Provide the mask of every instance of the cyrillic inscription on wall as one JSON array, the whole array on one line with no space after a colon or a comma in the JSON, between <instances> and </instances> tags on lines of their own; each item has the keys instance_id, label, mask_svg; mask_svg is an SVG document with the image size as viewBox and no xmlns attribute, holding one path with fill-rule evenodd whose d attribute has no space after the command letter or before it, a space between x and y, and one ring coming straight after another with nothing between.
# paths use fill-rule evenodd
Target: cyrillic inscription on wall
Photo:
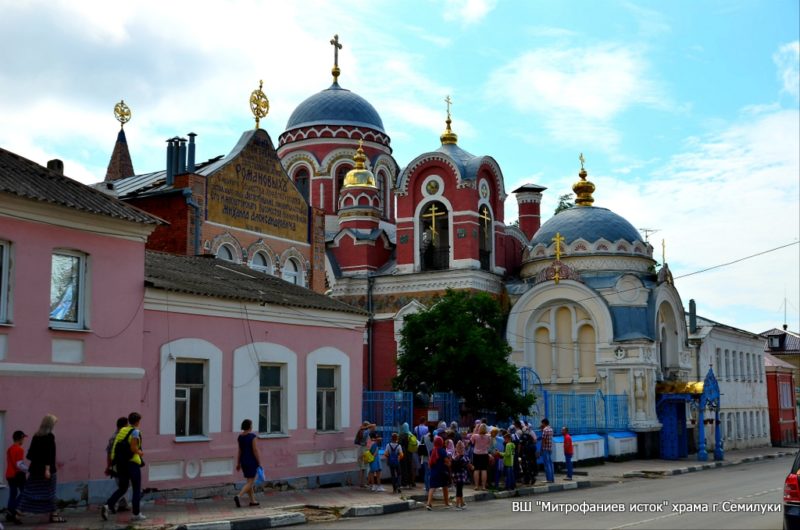
<instances>
[{"instance_id":1,"label":"cyrillic inscription on wall","mask_svg":"<svg viewBox=\"0 0 800 530\"><path fill-rule=\"evenodd\" d=\"M234 159L208 177L208 221L297 241L308 241L308 205L285 173L266 133L262 130L257 130L248 143Z\"/></svg>"}]
</instances>

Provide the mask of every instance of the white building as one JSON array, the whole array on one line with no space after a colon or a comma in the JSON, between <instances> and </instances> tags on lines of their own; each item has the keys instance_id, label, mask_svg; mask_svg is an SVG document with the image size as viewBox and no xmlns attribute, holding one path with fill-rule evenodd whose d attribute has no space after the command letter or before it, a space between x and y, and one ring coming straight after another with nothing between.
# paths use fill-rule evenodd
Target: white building
<instances>
[{"instance_id":1,"label":"white building","mask_svg":"<svg viewBox=\"0 0 800 530\"><path fill-rule=\"evenodd\" d=\"M701 317L696 317L696 329L691 323L691 310L688 315L689 341L696 349L697 364L693 379L701 382L709 366L713 367L721 391L720 427L725 450L770 445L768 407L763 355L764 338L758 335ZM706 440L714 440L714 424L706 424Z\"/></svg>"}]
</instances>

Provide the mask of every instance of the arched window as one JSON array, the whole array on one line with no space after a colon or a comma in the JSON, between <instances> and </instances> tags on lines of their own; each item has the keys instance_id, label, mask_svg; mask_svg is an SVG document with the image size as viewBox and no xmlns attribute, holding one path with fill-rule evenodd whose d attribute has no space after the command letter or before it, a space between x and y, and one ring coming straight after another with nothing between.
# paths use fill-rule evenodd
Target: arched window
<instances>
[{"instance_id":1,"label":"arched window","mask_svg":"<svg viewBox=\"0 0 800 530\"><path fill-rule=\"evenodd\" d=\"M220 259L232 262L236 262L234 255L234 251L231 246L227 244L222 244L218 249L216 257Z\"/></svg>"},{"instance_id":2,"label":"arched window","mask_svg":"<svg viewBox=\"0 0 800 530\"><path fill-rule=\"evenodd\" d=\"M295 172L295 177L294 179L296 187L306 201L307 203L309 200L309 173L307 168L302 167Z\"/></svg>"},{"instance_id":3,"label":"arched window","mask_svg":"<svg viewBox=\"0 0 800 530\"><path fill-rule=\"evenodd\" d=\"M334 207L337 203L343 185L344 179L347 173L352 167L345 165L340 165L336 171L336 185L334 201Z\"/></svg>"},{"instance_id":4,"label":"arched window","mask_svg":"<svg viewBox=\"0 0 800 530\"><path fill-rule=\"evenodd\" d=\"M267 255L263 252L260 251L255 253L249 263L251 268L257 270L266 274L272 274L272 265Z\"/></svg>"},{"instance_id":5,"label":"arched window","mask_svg":"<svg viewBox=\"0 0 800 530\"><path fill-rule=\"evenodd\" d=\"M493 221L488 206L482 205L479 209L479 249L480 267L482 270L491 271L491 257L493 230Z\"/></svg>"},{"instance_id":6,"label":"arched window","mask_svg":"<svg viewBox=\"0 0 800 530\"><path fill-rule=\"evenodd\" d=\"M294 258L287 259L282 268L282 278L286 281L293 284L303 286L304 284L302 270L297 262Z\"/></svg>"},{"instance_id":7,"label":"arched window","mask_svg":"<svg viewBox=\"0 0 800 530\"><path fill-rule=\"evenodd\" d=\"M423 208L419 221L420 233L420 262L422 270L445 270L449 268L449 232L448 211L442 202L432 201Z\"/></svg>"}]
</instances>

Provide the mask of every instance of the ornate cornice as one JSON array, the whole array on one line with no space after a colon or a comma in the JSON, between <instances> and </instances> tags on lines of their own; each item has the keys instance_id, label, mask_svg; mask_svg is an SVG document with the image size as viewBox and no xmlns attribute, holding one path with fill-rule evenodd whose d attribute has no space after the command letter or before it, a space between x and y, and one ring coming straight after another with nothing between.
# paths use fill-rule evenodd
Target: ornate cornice
<instances>
[{"instance_id":1,"label":"ornate cornice","mask_svg":"<svg viewBox=\"0 0 800 530\"><path fill-rule=\"evenodd\" d=\"M408 193L408 188L411 175L417 171L423 165L430 162L438 162L447 166L455 177L459 184L462 180L462 176L460 171L452 158L444 154L435 152L421 155L415 159L403 170L398 178L396 189L397 196L406 196Z\"/></svg>"},{"instance_id":2,"label":"ornate cornice","mask_svg":"<svg viewBox=\"0 0 800 530\"><path fill-rule=\"evenodd\" d=\"M652 260L648 258L632 256L598 256L575 257L562 257L562 261L569 265L569 267L577 271L594 271L607 270L625 272L633 272L646 273L651 272ZM535 277L543 270L549 267L552 263L552 259L547 260L529 261L524 263L520 276L523 278L530 278Z\"/></svg>"},{"instance_id":3,"label":"ornate cornice","mask_svg":"<svg viewBox=\"0 0 800 530\"><path fill-rule=\"evenodd\" d=\"M279 148L283 146L308 140L322 139L326 140L337 139L349 139L354 140L363 139L365 142L372 141L386 147L390 146L390 139L388 135L368 128L364 128L353 126L339 126L317 125L315 126L303 127L284 132L279 137Z\"/></svg>"}]
</instances>

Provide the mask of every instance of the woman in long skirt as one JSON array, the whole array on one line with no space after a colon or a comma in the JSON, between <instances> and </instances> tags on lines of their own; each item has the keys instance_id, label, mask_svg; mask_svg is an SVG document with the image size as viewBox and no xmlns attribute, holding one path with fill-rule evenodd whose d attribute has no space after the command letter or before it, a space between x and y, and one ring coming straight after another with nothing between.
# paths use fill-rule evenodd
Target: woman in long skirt
<instances>
[{"instance_id":1,"label":"woman in long skirt","mask_svg":"<svg viewBox=\"0 0 800 530\"><path fill-rule=\"evenodd\" d=\"M30 462L29 469L29 475L25 489L20 499L18 510L26 514L31 513L50 513L50 523L61 523L66 521L56 510L56 446L53 430L57 420L56 416L49 414L44 417L38 430L31 440L27 456Z\"/></svg>"}]
</instances>

